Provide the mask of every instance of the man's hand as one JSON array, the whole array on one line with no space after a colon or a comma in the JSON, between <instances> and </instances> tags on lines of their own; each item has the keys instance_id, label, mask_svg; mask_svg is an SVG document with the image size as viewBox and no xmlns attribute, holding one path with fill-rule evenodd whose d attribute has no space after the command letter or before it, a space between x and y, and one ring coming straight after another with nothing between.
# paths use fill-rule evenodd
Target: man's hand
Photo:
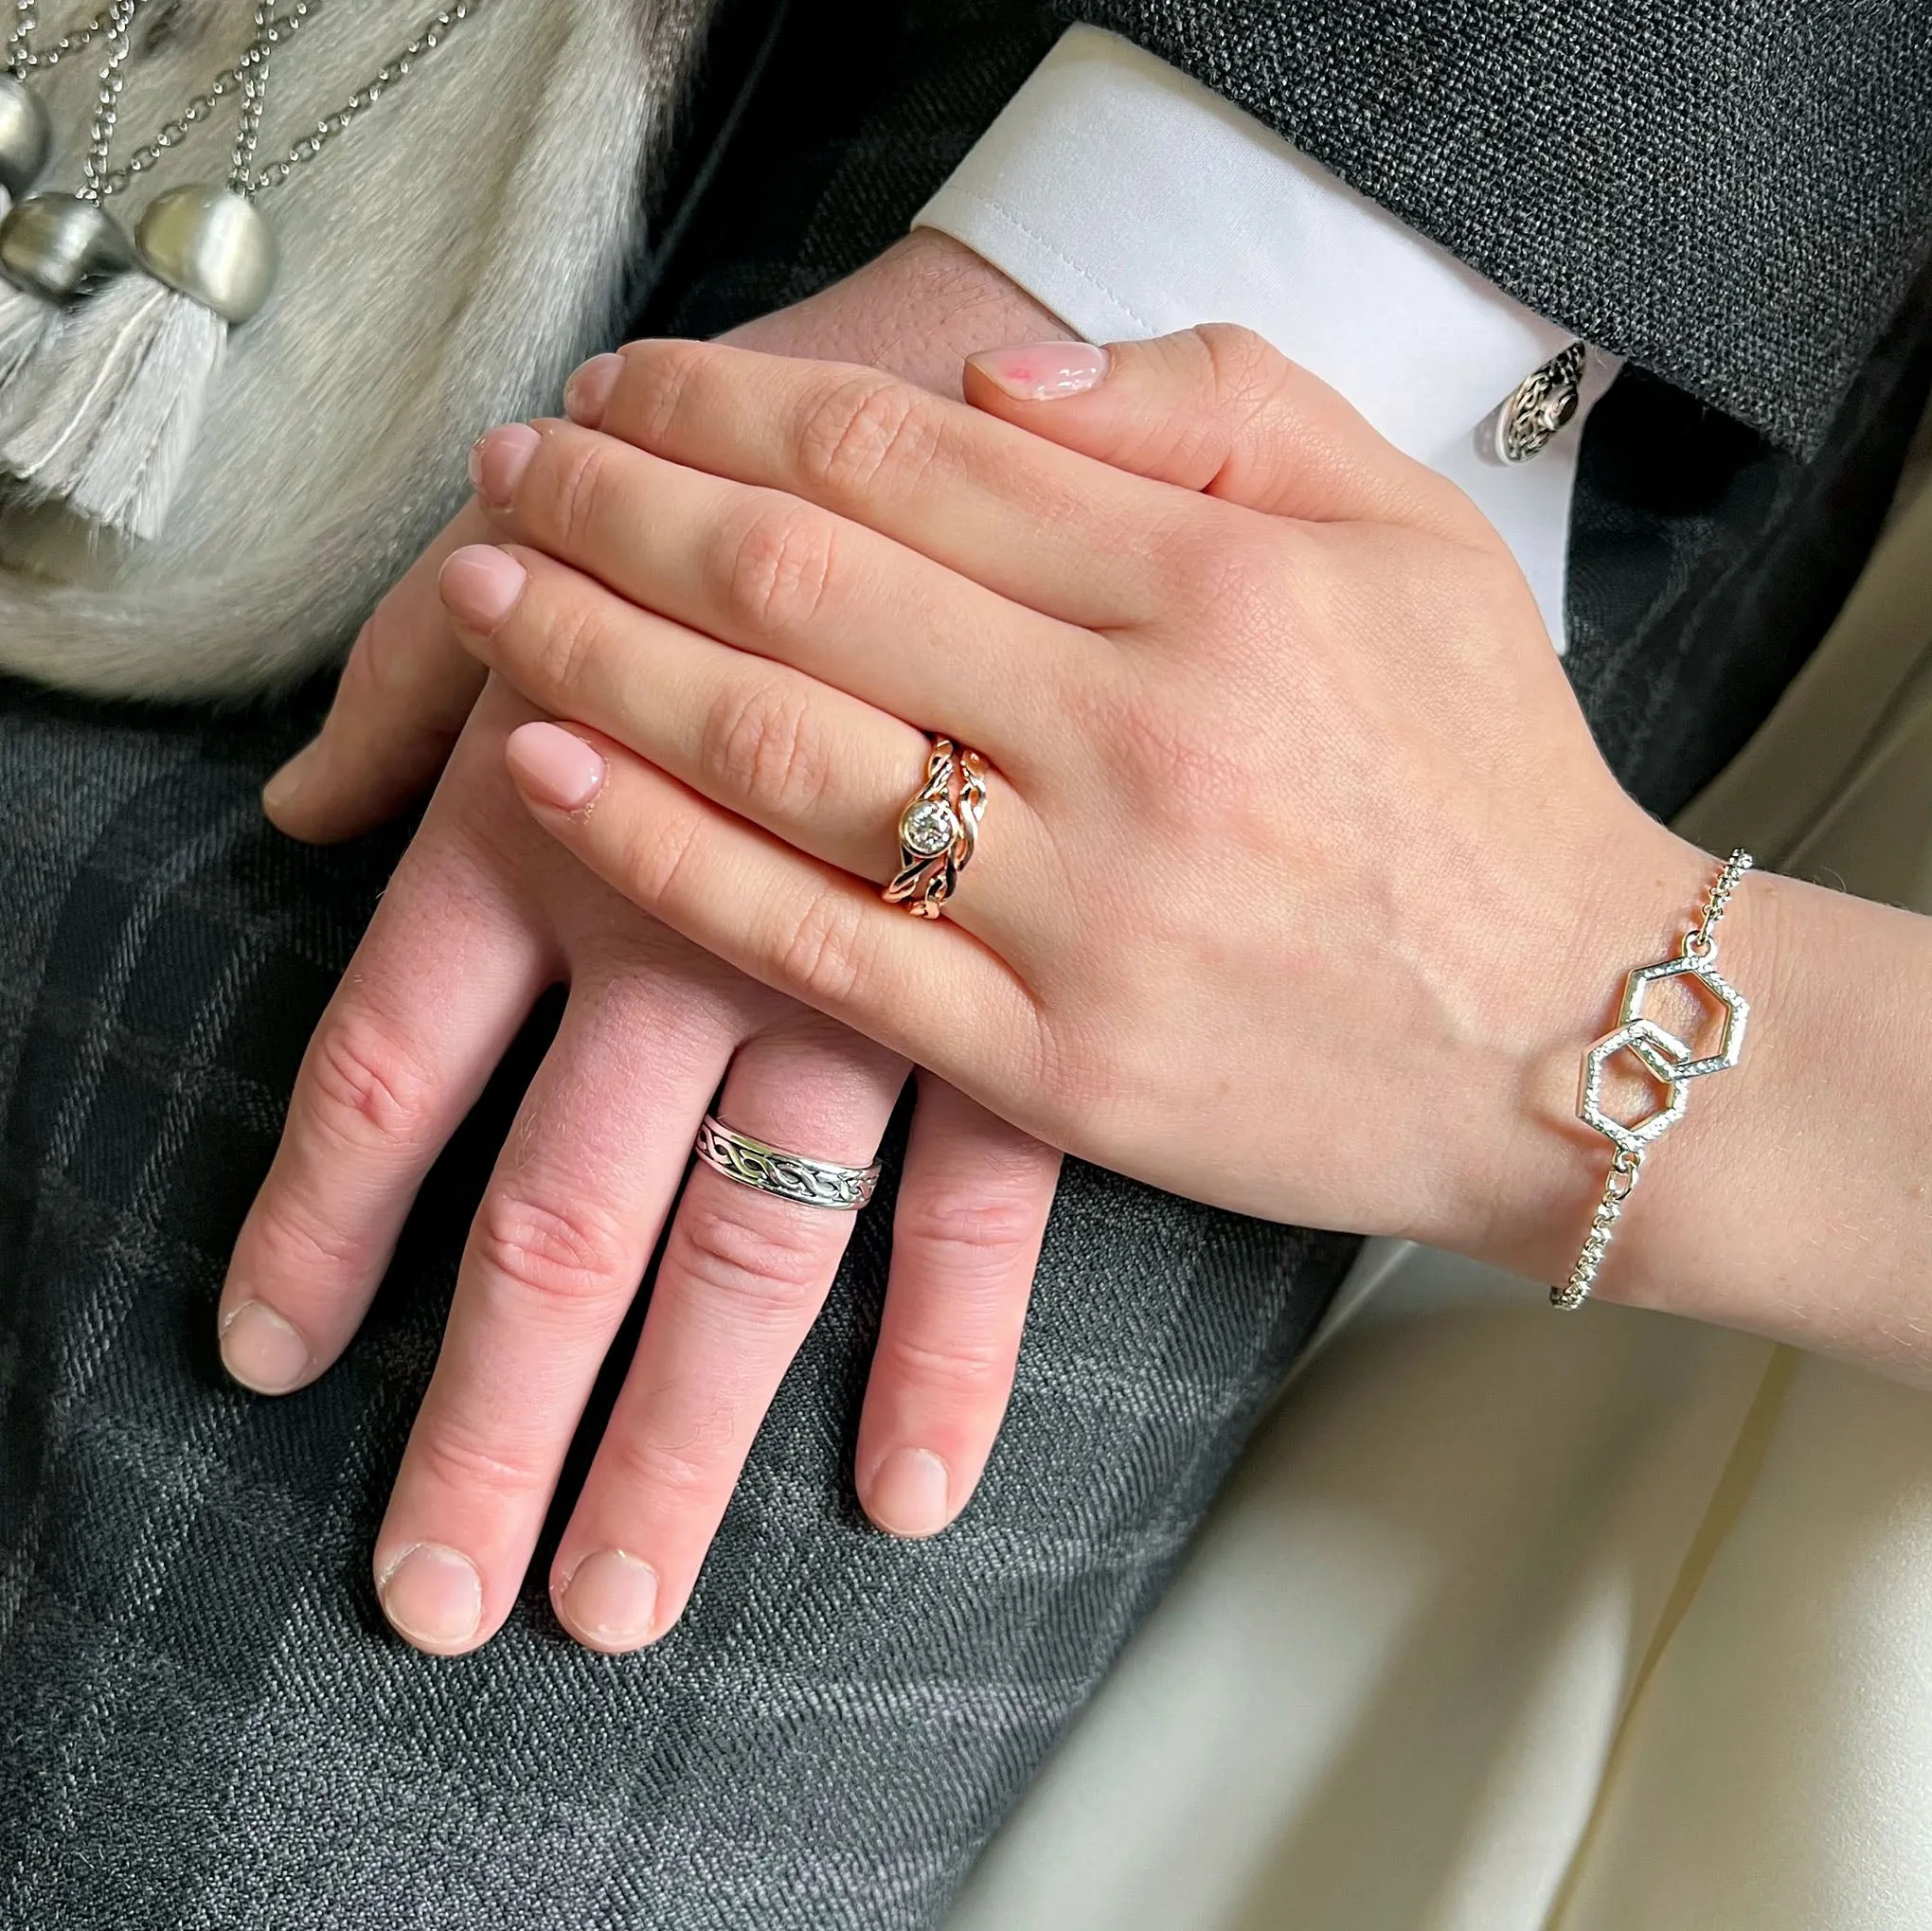
<instances>
[{"instance_id":1,"label":"man's hand","mask_svg":"<svg viewBox=\"0 0 1932 1931\"><path fill-rule=\"evenodd\" d=\"M444 558L489 528L473 506L385 599L357 644L323 737L267 790L269 814L292 835L329 841L372 826L450 768L306 1057L275 1164L242 1232L221 1305L224 1359L240 1380L267 1394L300 1388L327 1368L359 1325L421 1179L546 985L569 983L566 1014L497 1166L468 1243L444 1345L373 1553L379 1591L391 1622L419 1647L452 1654L484 1642L509 1614L593 1379L667 1224L670 1229L649 1314L623 1392L552 1567L551 1594L564 1625L589 1647L618 1652L656 1639L679 1616L768 1402L828 1290L853 1222L738 1186L689 1156L712 1098L728 1124L766 1142L850 1164L869 1161L908 1070L903 1063L698 953L557 854L519 804L503 759L508 733L534 714L507 688L490 689L451 630L436 587ZM891 1284L855 1454L855 1482L872 1519L897 1533L931 1534L966 1505L1003 1415L1059 1159L938 1082L922 1080L895 1213ZM800 352L868 353L913 377L954 388L966 349L1040 331L1042 313L971 255L920 236L832 291L738 334Z\"/></svg>"},{"instance_id":2,"label":"man's hand","mask_svg":"<svg viewBox=\"0 0 1932 1931\"><path fill-rule=\"evenodd\" d=\"M562 1622L588 1647L619 1651L656 1639L679 1616L772 1394L820 1308L853 1226L853 1216L779 1200L688 1162L708 1107L751 1137L848 1165L871 1160L907 1073L903 1062L712 960L558 855L520 805L503 760L506 737L537 714L505 686L491 687L475 708L438 791L306 1054L276 1160L241 1234L220 1308L229 1371L262 1393L286 1393L320 1376L350 1339L378 1286L417 1189L545 986L566 980L571 992L559 1033L527 1096L471 1230L441 1353L374 1549L378 1586L391 1622L419 1647L452 1654L483 1642L510 1613L593 1381L668 1223L670 1231L643 1332L623 1391L551 1570ZM965 1506L1002 1420L1058 1157L936 1082L923 1082L896 1207L891 1286L855 1454L858 1489L875 1521L902 1534L931 1534Z\"/></svg>"},{"instance_id":3,"label":"man's hand","mask_svg":"<svg viewBox=\"0 0 1932 1931\"><path fill-rule=\"evenodd\" d=\"M491 538L490 526L473 503L376 607L353 648L323 731L265 788L264 808L280 830L306 842L331 843L373 829L429 788L445 761L482 687L484 671L455 636L436 590L440 564L456 548ZM851 277L805 301L730 331L724 340L773 353L868 363L957 398L965 355L981 349L1061 332L1055 319L999 272L946 236L921 229Z\"/></svg>"}]
</instances>

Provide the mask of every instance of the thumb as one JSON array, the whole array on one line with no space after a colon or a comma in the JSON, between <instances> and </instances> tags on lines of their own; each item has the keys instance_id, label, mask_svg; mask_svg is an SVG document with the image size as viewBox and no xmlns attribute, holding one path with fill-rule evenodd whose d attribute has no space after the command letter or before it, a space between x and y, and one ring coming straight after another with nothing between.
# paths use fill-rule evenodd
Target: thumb
<instances>
[{"instance_id":1,"label":"thumb","mask_svg":"<svg viewBox=\"0 0 1932 1931\"><path fill-rule=\"evenodd\" d=\"M438 577L445 558L464 544L492 541L494 535L483 509L473 500L379 603L355 642L321 733L270 779L261 796L265 813L281 831L308 843L326 844L361 834L391 817L435 782L485 682L487 670L457 640L440 599Z\"/></svg>"},{"instance_id":2,"label":"thumb","mask_svg":"<svg viewBox=\"0 0 1932 1931\"><path fill-rule=\"evenodd\" d=\"M1070 341L987 350L968 357L963 385L967 402L1054 441L1133 473L1223 497L1263 512L1313 521L1369 521L1407 525L1466 537L1480 518L1459 491L1389 444L1341 395L1245 328L1213 323L1151 340L1099 347Z\"/></svg>"}]
</instances>

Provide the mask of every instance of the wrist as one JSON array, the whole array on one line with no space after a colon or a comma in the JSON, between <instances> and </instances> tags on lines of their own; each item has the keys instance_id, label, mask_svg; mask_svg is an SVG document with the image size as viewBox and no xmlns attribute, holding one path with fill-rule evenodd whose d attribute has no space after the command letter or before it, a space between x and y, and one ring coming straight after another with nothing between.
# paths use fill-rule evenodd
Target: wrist
<instances>
[{"instance_id":1,"label":"wrist","mask_svg":"<svg viewBox=\"0 0 1932 1931\"><path fill-rule=\"evenodd\" d=\"M1920 1380L1932 1379L1932 1347L1922 1314L1932 1256L1932 1068L1923 1048L1923 1015L1932 1000L1932 921L1785 877L1756 875L1732 908L1748 912L1724 967L1753 1004L1750 1034L1740 1067L1709 1086L1694 1139L1688 1117L1658 1161L1646 1217L1626 1217L1631 1240L1606 1288L1610 1297L1734 1326Z\"/></svg>"},{"instance_id":2,"label":"wrist","mask_svg":"<svg viewBox=\"0 0 1932 1931\"><path fill-rule=\"evenodd\" d=\"M1512 961L1496 974L1493 1026L1499 1045L1487 1074L1494 1130L1472 1137L1455 1189L1467 1207L1444 1243L1514 1274L1556 1283L1568 1277L1618 1149L1577 1116L1580 1078L1585 1050L1618 1025L1625 979L1633 969L1674 957L1697 916L1719 862L1632 807L1612 819L1598 839L1551 867L1562 896L1517 941ZM1758 998L1763 939L1756 897L1735 896L1721 928L1721 971L1750 1003ZM1646 1004L1646 1015L1699 1048L1718 1028L1715 1009L1678 982L1666 982ZM1619 1120L1636 1121L1664 1102L1664 1091L1627 1052L1606 1064L1604 1105ZM1690 1082L1690 1113L1646 1155L1645 1195L1711 1097L1733 1074ZM1624 1276L1629 1219L1619 1230L1617 1265L1605 1264L1604 1284Z\"/></svg>"},{"instance_id":3,"label":"wrist","mask_svg":"<svg viewBox=\"0 0 1932 1931\"><path fill-rule=\"evenodd\" d=\"M1932 1066L1919 1046L1932 988L1932 921L1771 873L1746 873L1717 930L1716 970L1751 1008L1742 1055L1736 1067L1688 1082L1685 1117L1649 1147L1595 1288L1595 1296L1737 1327L1921 1381L1932 1380L1932 1350L1918 1313L1932 1250ZM1717 861L1664 832L1644 866L1629 867L1618 894L1622 912L1598 928L1596 1006L1583 1002L1574 1036L1525 1073L1524 1133L1512 1141L1510 1173L1494 1178L1500 1210L1466 1247L1536 1281L1563 1282L1577 1256L1615 1154L1611 1144L1574 1117L1581 1055L1613 1024L1629 970L1676 954L1697 914ZM1682 1007L1656 1015L1681 1037L1691 1022ZM1716 1014L1706 1007L1704 1039L1712 1037Z\"/></svg>"}]
</instances>

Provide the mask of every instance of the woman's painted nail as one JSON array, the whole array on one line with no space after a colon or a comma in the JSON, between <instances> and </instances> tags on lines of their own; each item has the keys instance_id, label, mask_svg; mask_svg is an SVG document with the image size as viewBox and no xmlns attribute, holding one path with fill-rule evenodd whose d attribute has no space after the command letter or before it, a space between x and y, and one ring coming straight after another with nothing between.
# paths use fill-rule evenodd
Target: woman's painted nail
<instances>
[{"instance_id":1,"label":"woman's painted nail","mask_svg":"<svg viewBox=\"0 0 1932 1931\"><path fill-rule=\"evenodd\" d=\"M291 805L306 782L319 752L319 741L314 741L299 751L270 778L262 789L261 801L264 810L271 817Z\"/></svg>"},{"instance_id":2,"label":"woman's painted nail","mask_svg":"<svg viewBox=\"0 0 1932 1931\"><path fill-rule=\"evenodd\" d=\"M586 808L601 790L607 774L606 761L583 740L558 725L541 722L525 724L511 733L506 742L506 757L513 777L523 790L537 801L567 814Z\"/></svg>"},{"instance_id":3,"label":"woman's painted nail","mask_svg":"<svg viewBox=\"0 0 1932 1931\"><path fill-rule=\"evenodd\" d=\"M591 359L580 367L568 380L564 393L565 413L573 422L584 427L597 428L600 425L611 397L624 367L624 357L616 353L604 353Z\"/></svg>"},{"instance_id":4,"label":"woman's painted nail","mask_svg":"<svg viewBox=\"0 0 1932 1931\"><path fill-rule=\"evenodd\" d=\"M518 485L542 441L537 430L526 423L511 423L489 431L473 445L469 460L469 474L473 487L485 501L499 510L510 507Z\"/></svg>"},{"instance_id":5,"label":"woman's painted nail","mask_svg":"<svg viewBox=\"0 0 1932 1931\"><path fill-rule=\"evenodd\" d=\"M387 1619L404 1636L425 1650L447 1650L465 1644L476 1632L482 1617L482 1584L474 1564L457 1550L426 1541L408 1547L378 1579L378 1594Z\"/></svg>"},{"instance_id":6,"label":"woman's painted nail","mask_svg":"<svg viewBox=\"0 0 1932 1931\"><path fill-rule=\"evenodd\" d=\"M439 574L439 589L444 605L457 620L473 630L489 633L504 620L518 601L528 581L528 572L512 557L491 545L468 545L454 552L445 562Z\"/></svg>"},{"instance_id":7,"label":"woman's painted nail","mask_svg":"<svg viewBox=\"0 0 1932 1931\"><path fill-rule=\"evenodd\" d=\"M250 1300L232 1311L222 1327L220 1345L224 1368L233 1379L255 1392L271 1395L286 1393L306 1379L311 1364L311 1353L301 1335L290 1323L263 1303Z\"/></svg>"},{"instance_id":8,"label":"woman's painted nail","mask_svg":"<svg viewBox=\"0 0 1932 1931\"><path fill-rule=\"evenodd\" d=\"M1020 401L1046 401L1088 392L1104 381L1111 367L1111 355L1104 347L1077 341L1064 341L990 349L967 357L968 362L1009 396Z\"/></svg>"},{"instance_id":9,"label":"woman's painted nail","mask_svg":"<svg viewBox=\"0 0 1932 1931\"><path fill-rule=\"evenodd\" d=\"M868 1512L878 1525L896 1535L917 1539L933 1535L947 1526L950 1484L947 1467L939 1457L923 1449L899 1449L888 1454L875 1471L866 1498Z\"/></svg>"},{"instance_id":10,"label":"woman's painted nail","mask_svg":"<svg viewBox=\"0 0 1932 1931\"><path fill-rule=\"evenodd\" d=\"M614 1653L629 1652L651 1642L659 1590L656 1573L641 1560L619 1549L605 1549L584 1557L572 1573L559 1601L560 1616L572 1634L590 1648Z\"/></svg>"}]
</instances>

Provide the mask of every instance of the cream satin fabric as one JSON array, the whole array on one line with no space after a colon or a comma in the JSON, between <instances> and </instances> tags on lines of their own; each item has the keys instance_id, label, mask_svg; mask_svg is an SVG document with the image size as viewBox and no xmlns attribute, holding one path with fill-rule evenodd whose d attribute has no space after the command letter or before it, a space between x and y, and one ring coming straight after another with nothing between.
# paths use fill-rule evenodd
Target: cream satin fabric
<instances>
[{"instance_id":1,"label":"cream satin fabric","mask_svg":"<svg viewBox=\"0 0 1932 1931\"><path fill-rule=\"evenodd\" d=\"M1932 1397L1753 1339L1605 1305L1558 1318L1543 1290L1425 1251L1379 1247L1357 1273L1385 1276L1299 1371L1156 1614L975 1873L948 1931L1891 1931L1932 1924ZM1765 864L1932 911L1932 492L1922 465L1834 633L1751 746L1686 815L1682 828L1711 849L1744 842Z\"/></svg>"}]
</instances>

